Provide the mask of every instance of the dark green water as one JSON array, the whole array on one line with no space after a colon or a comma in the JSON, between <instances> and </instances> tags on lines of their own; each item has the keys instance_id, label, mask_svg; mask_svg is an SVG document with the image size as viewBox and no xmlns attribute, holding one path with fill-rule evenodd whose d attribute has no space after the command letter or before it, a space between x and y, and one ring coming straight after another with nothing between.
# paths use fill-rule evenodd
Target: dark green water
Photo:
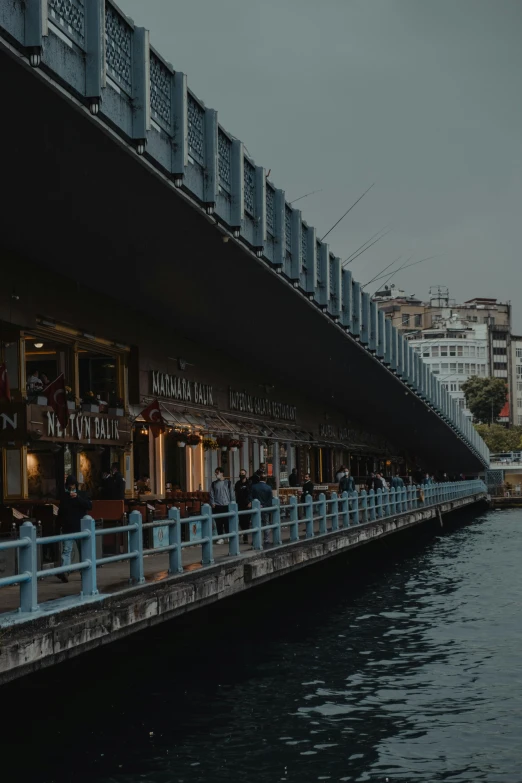
<instances>
[{"instance_id":1,"label":"dark green water","mask_svg":"<svg viewBox=\"0 0 522 783\"><path fill-rule=\"evenodd\" d=\"M402 539L399 545L309 571L216 608L155 629L2 690L3 716L16 697L29 706L1 732L2 759L16 759L17 779L59 783L67 781L106 783L193 783L220 781L376 781L521 783L522 779L522 512L508 510L467 518L462 526L420 540Z\"/></svg>"}]
</instances>

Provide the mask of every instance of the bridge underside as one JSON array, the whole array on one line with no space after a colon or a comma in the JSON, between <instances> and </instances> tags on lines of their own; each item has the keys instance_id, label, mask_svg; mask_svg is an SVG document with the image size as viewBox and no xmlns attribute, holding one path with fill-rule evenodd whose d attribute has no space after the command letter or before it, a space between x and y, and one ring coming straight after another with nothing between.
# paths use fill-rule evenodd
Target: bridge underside
<instances>
[{"instance_id":1,"label":"bridge underside","mask_svg":"<svg viewBox=\"0 0 522 783\"><path fill-rule=\"evenodd\" d=\"M433 469L473 473L482 467L462 441L378 362L269 268L232 240L225 244L219 229L143 161L87 113L72 104L37 74L1 51L4 113L0 128L3 193L3 244L9 249L53 271L126 302L131 309L148 313L167 329L201 341L221 340L223 350L266 371L268 380L274 378L307 390L309 397L338 407L367 429L385 434L389 441ZM45 291L41 291L41 311L45 310Z\"/></svg>"}]
</instances>

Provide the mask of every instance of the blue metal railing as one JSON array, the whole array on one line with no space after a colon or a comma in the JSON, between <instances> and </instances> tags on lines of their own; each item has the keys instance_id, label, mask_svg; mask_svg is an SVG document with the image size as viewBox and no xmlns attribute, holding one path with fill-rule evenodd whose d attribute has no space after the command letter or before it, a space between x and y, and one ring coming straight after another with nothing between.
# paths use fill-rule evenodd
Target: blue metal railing
<instances>
[{"instance_id":1,"label":"blue metal railing","mask_svg":"<svg viewBox=\"0 0 522 783\"><path fill-rule=\"evenodd\" d=\"M328 500L322 492L316 501L308 494L302 503L292 496L283 506L276 497L271 507L262 507L256 499L249 510L239 510L236 503L230 504L228 512L213 515L210 505L204 503L200 515L181 519L179 508L170 508L167 519L143 523L141 513L133 510L129 517L129 524L112 528L96 529L94 519L86 515L81 522L81 531L37 538L36 528L30 521L20 525L19 538L0 543L0 551L14 549L18 550L18 574L0 578L0 588L20 584L19 612L29 614L38 610L37 583L40 578L76 571L81 573L80 601L97 595L97 567L118 562L129 561L131 584L144 583L144 557L167 553L169 561L169 574L183 573L183 549L190 547L201 547L201 565L205 567L214 564L214 544L221 539L228 542L228 556L240 556L240 536L252 535L252 549L262 551L267 545L274 546L296 542L303 538L308 539L367 523L392 518L411 511L440 505L449 501L486 492L486 487L481 480L403 487L395 489L332 494ZM69 540L79 542L80 562L38 571L38 546L60 543ZM96 537L128 532L128 552L100 558L96 558ZM168 528L168 543L157 548L143 549L143 531L155 528ZM201 522L201 536L182 541L182 525L191 525ZM215 519L228 519L228 532L221 534L212 533ZM250 528L240 529L240 519L246 516L250 517Z\"/></svg>"}]
</instances>

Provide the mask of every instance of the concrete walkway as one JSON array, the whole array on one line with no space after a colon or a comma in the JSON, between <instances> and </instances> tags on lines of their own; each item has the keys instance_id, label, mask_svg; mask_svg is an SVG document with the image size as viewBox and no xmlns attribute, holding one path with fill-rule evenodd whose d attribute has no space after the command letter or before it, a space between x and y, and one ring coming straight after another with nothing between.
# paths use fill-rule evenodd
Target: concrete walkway
<instances>
[{"instance_id":1,"label":"concrete walkway","mask_svg":"<svg viewBox=\"0 0 522 783\"><path fill-rule=\"evenodd\" d=\"M38 599L40 606L46 602L70 596L79 596L81 589L81 573L77 571L70 574L68 583L61 583L56 576L42 577L38 582ZM117 592L129 586L130 560L97 567L97 585L100 593L112 593ZM163 554L144 556L144 570L146 582L160 581L168 577L168 554ZM0 626L2 613L17 610L19 606L19 586L0 588ZM201 568L201 545L183 548L183 561L184 571L193 571ZM224 546L214 544L213 552L216 563L229 556L229 548L227 542ZM252 550L251 545L240 544L241 553Z\"/></svg>"}]
</instances>

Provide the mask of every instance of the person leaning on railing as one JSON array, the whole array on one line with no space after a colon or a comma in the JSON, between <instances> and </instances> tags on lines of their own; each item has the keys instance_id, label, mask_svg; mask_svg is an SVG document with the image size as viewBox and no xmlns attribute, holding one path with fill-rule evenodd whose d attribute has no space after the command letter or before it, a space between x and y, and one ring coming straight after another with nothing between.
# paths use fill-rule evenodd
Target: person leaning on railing
<instances>
[{"instance_id":1,"label":"person leaning on railing","mask_svg":"<svg viewBox=\"0 0 522 783\"><path fill-rule=\"evenodd\" d=\"M61 498L57 522L63 533L75 533L81 531L81 520L92 507L91 501L89 497L85 492L79 491L76 477L70 474L66 480L63 494ZM62 566L67 566L71 564L71 557L74 542L78 550L79 559L81 561L79 540L68 539L63 542L62 559ZM59 580L64 583L68 582L68 577L66 573L57 574Z\"/></svg>"}]
</instances>

